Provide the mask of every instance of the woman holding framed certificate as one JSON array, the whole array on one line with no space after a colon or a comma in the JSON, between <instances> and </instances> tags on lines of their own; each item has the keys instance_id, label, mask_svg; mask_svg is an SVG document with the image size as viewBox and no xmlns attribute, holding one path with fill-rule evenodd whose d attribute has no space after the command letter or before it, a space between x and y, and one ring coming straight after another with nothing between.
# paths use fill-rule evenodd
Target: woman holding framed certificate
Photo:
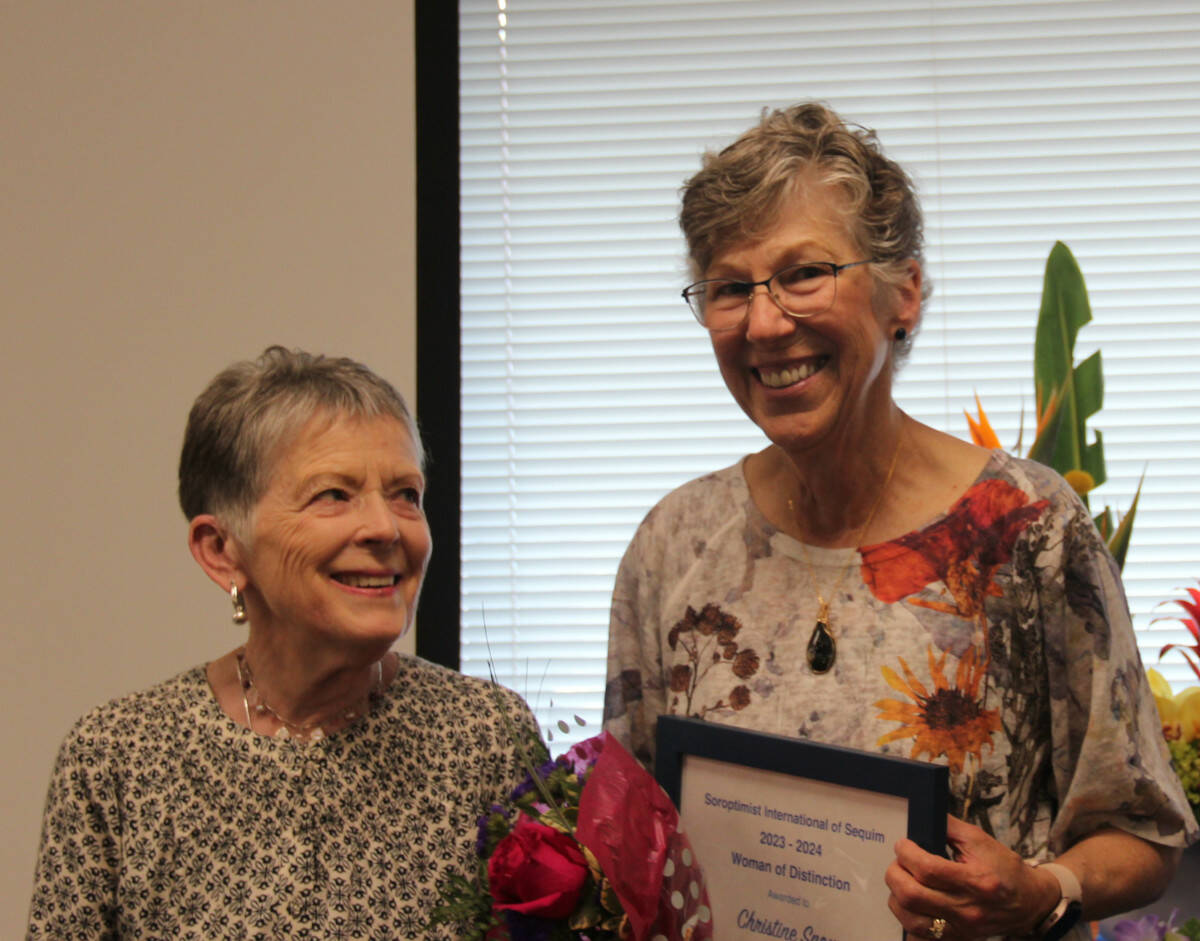
<instances>
[{"instance_id":1,"label":"woman holding framed certificate","mask_svg":"<svg viewBox=\"0 0 1200 941\"><path fill-rule=\"evenodd\" d=\"M913 937L956 939L1002 936L1082 937L1082 922L1136 906L1160 894L1197 827L1171 769L1136 647L1118 571L1081 502L1061 476L1038 464L963 442L913 420L892 399L893 380L919 329L930 285L924 271L921 214L911 182L868 130L849 125L823 105L805 104L770 113L726 149L709 155L684 190L681 217L694 279L682 295L710 339L724 381L735 399L771 442L764 450L675 490L650 511L624 556L613 595L605 726L652 764L656 718L670 713L948 765L950 774L949 860L901 840L887 875L892 912Z\"/></svg>"}]
</instances>

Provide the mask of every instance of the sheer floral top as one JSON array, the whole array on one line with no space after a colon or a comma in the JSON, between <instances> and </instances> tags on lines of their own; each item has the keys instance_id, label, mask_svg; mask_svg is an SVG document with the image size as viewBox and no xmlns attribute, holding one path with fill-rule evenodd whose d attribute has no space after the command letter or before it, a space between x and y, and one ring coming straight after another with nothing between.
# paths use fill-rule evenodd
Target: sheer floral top
<instances>
[{"instance_id":1,"label":"sheer floral top","mask_svg":"<svg viewBox=\"0 0 1200 941\"><path fill-rule=\"evenodd\" d=\"M838 650L834 667L822 676L809 669L805 652L818 615L813 573L823 592L846 570L851 551L807 547L811 573L799 542L772 527L750 497L741 464L692 481L665 497L644 519L620 565L611 612L605 724L644 761L652 764L656 716L668 713L946 764L951 772L951 809L1026 857L1047 858L1096 828L1109 824L1162 844L1181 846L1196 838L1196 824L1169 763L1159 721L1141 664L1118 571L1082 503L1057 473L997 450L973 485L947 512L917 531L857 550L854 568L831 599L830 626Z\"/></svg>"}]
</instances>

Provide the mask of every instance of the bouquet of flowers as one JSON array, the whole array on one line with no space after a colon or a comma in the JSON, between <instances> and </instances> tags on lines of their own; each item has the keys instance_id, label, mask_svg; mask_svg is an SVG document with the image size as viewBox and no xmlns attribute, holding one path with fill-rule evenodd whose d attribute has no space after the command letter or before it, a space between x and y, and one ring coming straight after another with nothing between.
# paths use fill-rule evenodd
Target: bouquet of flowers
<instances>
[{"instance_id":1,"label":"bouquet of flowers","mask_svg":"<svg viewBox=\"0 0 1200 941\"><path fill-rule=\"evenodd\" d=\"M712 937L711 915L699 868L679 824L676 810L658 784L617 741L604 733L577 744L553 761L539 739L527 744L527 777L511 794L508 806L494 805L480 817L477 845L479 865L475 880L455 878L434 915L435 923L459 924L464 941L557 941L562 938L589 941L703 941Z\"/></svg>"},{"instance_id":2,"label":"bouquet of flowers","mask_svg":"<svg viewBox=\"0 0 1200 941\"><path fill-rule=\"evenodd\" d=\"M1200 823L1200 686L1191 686L1175 695L1169 684L1155 669L1146 670L1162 722L1164 735L1178 775L1194 814ZM1200 680L1200 590L1193 588L1186 590L1190 598L1175 601L1189 616L1176 618L1189 630L1196 642L1191 645L1170 643L1164 646L1160 652L1160 658L1174 648L1182 655Z\"/></svg>"},{"instance_id":3,"label":"bouquet of flowers","mask_svg":"<svg viewBox=\"0 0 1200 941\"><path fill-rule=\"evenodd\" d=\"M1176 694L1162 675L1152 668L1147 668L1147 673L1161 721L1164 735L1177 774L1196 818L1200 823L1200 686L1191 686ZM1179 913L1175 911L1165 920L1154 914L1121 920L1102 933L1100 941L1200 941L1200 918L1193 916L1178 924ZM1160 658L1171 650L1176 649L1200 679L1200 589L1187 589L1188 599L1175 601L1189 616L1178 618L1197 642L1191 645L1172 643L1162 646Z\"/></svg>"}]
</instances>

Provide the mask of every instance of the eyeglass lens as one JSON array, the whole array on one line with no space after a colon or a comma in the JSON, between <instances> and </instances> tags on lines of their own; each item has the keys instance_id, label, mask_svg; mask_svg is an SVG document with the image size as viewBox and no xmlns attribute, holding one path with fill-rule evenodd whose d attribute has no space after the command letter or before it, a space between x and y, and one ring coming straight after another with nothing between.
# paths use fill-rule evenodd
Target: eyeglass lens
<instances>
[{"instance_id":1,"label":"eyeglass lens","mask_svg":"<svg viewBox=\"0 0 1200 941\"><path fill-rule=\"evenodd\" d=\"M745 316L752 296L759 284L765 284L773 299L785 312L798 317L814 316L825 312L833 305L836 295L836 267L830 263L804 263L789 266L777 272L764 282L757 283L727 279L711 279L699 282L685 291L685 296L699 322L709 329L727 329L740 323Z\"/></svg>"}]
</instances>

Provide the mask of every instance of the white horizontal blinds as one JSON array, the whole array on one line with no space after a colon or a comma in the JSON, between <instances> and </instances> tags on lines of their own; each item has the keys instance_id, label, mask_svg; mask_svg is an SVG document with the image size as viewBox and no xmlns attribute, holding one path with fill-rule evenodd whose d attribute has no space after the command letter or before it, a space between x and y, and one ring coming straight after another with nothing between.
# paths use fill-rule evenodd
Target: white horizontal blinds
<instances>
[{"instance_id":1,"label":"white horizontal blinds","mask_svg":"<svg viewBox=\"0 0 1200 941\"><path fill-rule=\"evenodd\" d=\"M926 211L930 272L936 287L917 348L897 387L901 404L923 421L965 436L963 412L977 390L1006 444L1015 441L1022 406L1028 437L1032 430L1032 343L1045 257L1056 238L1072 247L1087 277L1096 320L1080 334L1078 354L1103 347L1107 407L1093 424L1104 432L1110 481L1092 502L1126 508L1143 469L1147 476L1126 578L1149 663L1166 639L1184 639L1170 624L1149 625L1154 605L1200 574L1200 399L1200 106L1200 6L1183 2L1138 3L840 2L508 2L461 0L463 434L463 669L486 674L488 663L550 715L580 713L594 730L600 718L609 595L618 559L644 512L671 487L763 445L762 436L734 406L716 371L707 340L678 296L686 280L676 219L678 186L696 169L703 148L728 142L767 107L815 97L878 131L887 148L917 179ZM1169 658L1162 672L1183 681L1184 669Z\"/></svg>"}]
</instances>

